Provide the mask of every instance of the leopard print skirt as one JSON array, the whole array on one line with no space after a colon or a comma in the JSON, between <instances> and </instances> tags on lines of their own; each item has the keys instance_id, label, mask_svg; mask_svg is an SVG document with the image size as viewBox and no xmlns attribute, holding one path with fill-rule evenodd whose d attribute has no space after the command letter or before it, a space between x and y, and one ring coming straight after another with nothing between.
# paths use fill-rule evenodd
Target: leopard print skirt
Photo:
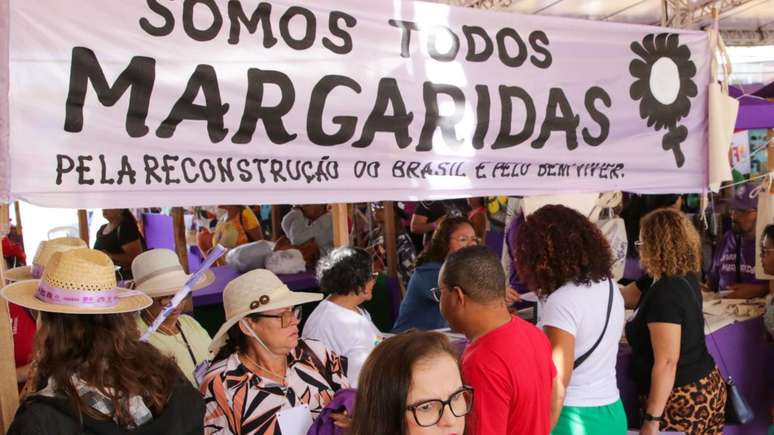
<instances>
[{"instance_id":1,"label":"leopard print skirt","mask_svg":"<svg viewBox=\"0 0 774 435\"><path fill-rule=\"evenodd\" d=\"M708 375L694 383L675 388L668 399L663 415L664 419L659 427L661 431L674 431L683 432L687 435L709 435L722 434L725 419L726 387L719 370L715 368ZM646 398L641 396L643 407Z\"/></svg>"}]
</instances>

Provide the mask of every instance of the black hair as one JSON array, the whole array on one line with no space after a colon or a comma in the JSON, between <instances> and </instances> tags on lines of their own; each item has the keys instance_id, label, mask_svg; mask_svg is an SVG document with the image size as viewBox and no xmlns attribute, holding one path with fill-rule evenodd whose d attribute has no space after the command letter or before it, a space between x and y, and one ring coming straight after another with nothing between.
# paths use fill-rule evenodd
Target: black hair
<instances>
[{"instance_id":1,"label":"black hair","mask_svg":"<svg viewBox=\"0 0 774 435\"><path fill-rule=\"evenodd\" d=\"M774 241L774 224L769 224L764 228L763 233L763 237L764 237L770 240Z\"/></svg>"},{"instance_id":2,"label":"black hair","mask_svg":"<svg viewBox=\"0 0 774 435\"><path fill-rule=\"evenodd\" d=\"M449 255L444 264L441 280L447 287L460 287L466 295L477 302L490 302L505 299L506 277L499 258L485 246L468 246Z\"/></svg>"},{"instance_id":3,"label":"black hair","mask_svg":"<svg viewBox=\"0 0 774 435\"><path fill-rule=\"evenodd\" d=\"M317 263L316 275L321 291L330 294L347 295L360 293L371 278L372 272L372 263L371 258L367 251L359 248L342 247L333 250Z\"/></svg>"}]
</instances>

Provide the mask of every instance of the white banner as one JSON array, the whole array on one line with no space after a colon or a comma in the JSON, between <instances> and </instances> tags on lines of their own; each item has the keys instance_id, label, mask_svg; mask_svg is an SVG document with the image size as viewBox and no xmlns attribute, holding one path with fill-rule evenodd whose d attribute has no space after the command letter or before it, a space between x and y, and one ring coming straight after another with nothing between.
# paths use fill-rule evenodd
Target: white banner
<instances>
[{"instance_id":1,"label":"white banner","mask_svg":"<svg viewBox=\"0 0 774 435\"><path fill-rule=\"evenodd\" d=\"M37 204L62 207L126 207L232 203L294 203L424 199L502 194L542 194L571 191L699 192L707 187L707 89L709 77L708 38L701 32L486 11L410 1L227 1L12 0L10 10L10 196Z\"/></svg>"}]
</instances>

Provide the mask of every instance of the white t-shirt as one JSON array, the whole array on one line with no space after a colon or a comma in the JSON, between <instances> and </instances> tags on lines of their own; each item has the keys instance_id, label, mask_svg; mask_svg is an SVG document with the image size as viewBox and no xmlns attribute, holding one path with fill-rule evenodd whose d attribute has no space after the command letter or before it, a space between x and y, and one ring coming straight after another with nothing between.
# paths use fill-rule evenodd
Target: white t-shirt
<instances>
[{"instance_id":1,"label":"white t-shirt","mask_svg":"<svg viewBox=\"0 0 774 435\"><path fill-rule=\"evenodd\" d=\"M312 313L305 324L302 335L304 337L318 340L335 352L348 358L348 368L347 377L353 387L357 386L358 377L363 364L373 349L383 338L381 333L373 323L368 312L360 308L356 312L340 306L327 300L323 300Z\"/></svg>"},{"instance_id":2,"label":"white t-shirt","mask_svg":"<svg viewBox=\"0 0 774 435\"><path fill-rule=\"evenodd\" d=\"M604 327L609 296L609 282L605 280L588 286L579 286L572 283L566 284L551 294L539 307L540 314L539 327L551 326L563 330L575 337L574 360L586 353L598 339ZM609 405L620 399L616 377L616 366L619 343L624 326L624 302L619 290L613 283L613 302L608 326L604 336L594 352L573 372L566 393L565 406L587 407Z\"/></svg>"}]
</instances>

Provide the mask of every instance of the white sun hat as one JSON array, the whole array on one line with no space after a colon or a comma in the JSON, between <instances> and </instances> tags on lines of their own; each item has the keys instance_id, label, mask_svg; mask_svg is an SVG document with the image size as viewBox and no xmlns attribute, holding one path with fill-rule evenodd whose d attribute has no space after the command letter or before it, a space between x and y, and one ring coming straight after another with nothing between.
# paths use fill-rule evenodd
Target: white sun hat
<instances>
[{"instance_id":1,"label":"white sun hat","mask_svg":"<svg viewBox=\"0 0 774 435\"><path fill-rule=\"evenodd\" d=\"M114 314L138 311L152 304L152 300L141 292L129 290L117 287L114 265L110 258L103 252L86 248L80 248L52 254L41 280L27 280L10 284L2 289L2 296L10 302L35 311L69 314Z\"/></svg>"},{"instance_id":2,"label":"white sun hat","mask_svg":"<svg viewBox=\"0 0 774 435\"><path fill-rule=\"evenodd\" d=\"M134 278L134 288L146 294L152 298L164 297L174 295L187 282L191 275L185 273L175 252L168 249L153 249L142 253L135 258L132 263L132 274ZM200 280L193 286L192 290L197 290L209 286L215 279L213 272L209 269Z\"/></svg>"},{"instance_id":3,"label":"white sun hat","mask_svg":"<svg viewBox=\"0 0 774 435\"><path fill-rule=\"evenodd\" d=\"M31 265L17 267L7 270L4 278L9 282L14 282L41 278L46 265L54 253L73 249L84 248L88 246L82 239L74 237L62 237L43 241L39 244Z\"/></svg>"},{"instance_id":4,"label":"white sun hat","mask_svg":"<svg viewBox=\"0 0 774 435\"><path fill-rule=\"evenodd\" d=\"M228 330L243 318L250 314L257 313L294 306L321 300L324 296L318 293L298 292L291 291L275 274L268 270L262 269L257 269L246 273L228 283L223 293L223 302L226 320L214 336L209 348L210 351L216 354L225 343Z\"/></svg>"}]
</instances>

